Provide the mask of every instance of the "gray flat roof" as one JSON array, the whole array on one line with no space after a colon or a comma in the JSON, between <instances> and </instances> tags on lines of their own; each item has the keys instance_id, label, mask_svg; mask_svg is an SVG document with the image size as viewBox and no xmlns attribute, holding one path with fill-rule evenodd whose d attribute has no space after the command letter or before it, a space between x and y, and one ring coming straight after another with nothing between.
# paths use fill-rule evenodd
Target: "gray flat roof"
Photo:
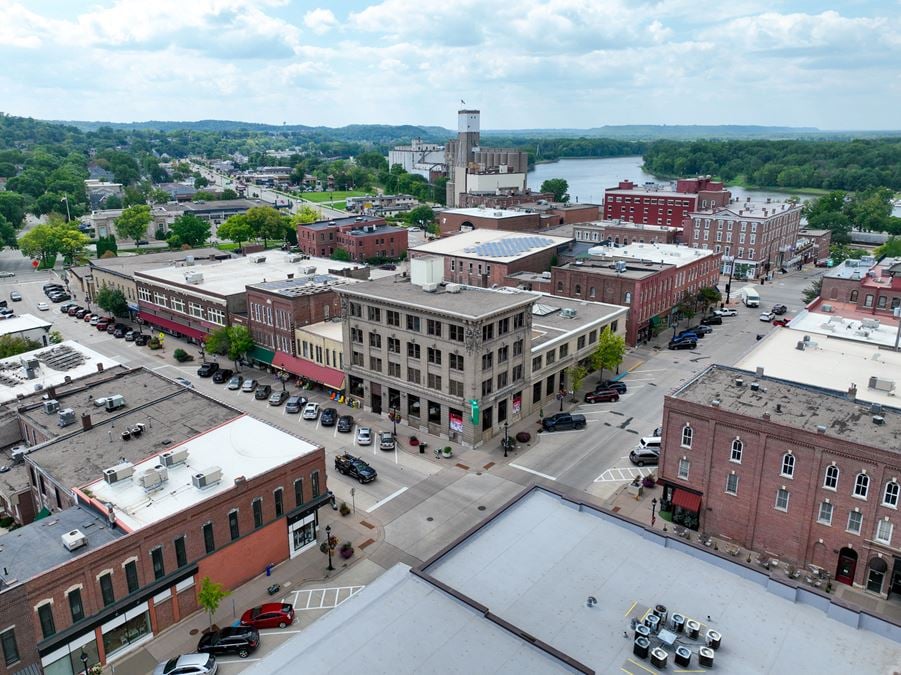
<instances>
[{"instance_id":1,"label":"gray flat roof","mask_svg":"<svg viewBox=\"0 0 901 675\"><path fill-rule=\"evenodd\" d=\"M873 424L869 402L848 400L846 392L765 376L757 377L756 372L718 365L711 365L675 391L671 397L709 406L713 400L718 400L720 409L742 415L761 418L765 412L769 412L771 423L804 430L816 434L819 426L823 426L827 436L840 438L853 443L876 447L901 453L901 409L883 407L884 424ZM754 381L760 385L755 392L750 386ZM736 386L736 377L743 380L743 386ZM867 394L861 389L861 397ZM781 412L775 411L778 404Z\"/></svg>"},{"instance_id":2,"label":"gray flat roof","mask_svg":"<svg viewBox=\"0 0 901 675\"><path fill-rule=\"evenodd\" d=\"M309 672L424 673L472 673L563 672L580 664L588 672L658 673L632 654L633 640L623 638L632 618L642 619L657 604L701 623L701 637L711 628L722 634L722 643L715 655L715 668L722 672L746 674L892 672L900 645L873 632L851 628L810 605L792 602L779 595L777 579L767 582L772 590L744 575L746 568L729 558L638 525L607 512L539 488L533 488L413 574L398 566L244 672L250 675L293 673L301 662ZM681 634L676 639L693 650L691 667L698 673L697 651L701 643ZM595 607L586 606L589 595L597 599ZM557 652L540 651L541 642Z\"/></svg>"},{"instance_id":3,"label":"gray flat roof","mask_svg":"<svg viewBox=\"0 0 901 675\"><path fill-rule=\"evenodd\" d=\"M301 225L301 227L317 230L320 229L327 229L333 227L339 227L349 225L360 225L371 224L375 222L383 222L384 218L371 216L357 215L318 221Z\"/></svg>"},{"instance_id":4,"label":"gray flat roof","mask_svg":"<svg viewBox=\"0 0 901 675\"><path fill-rule=\"evenodd\" d=\"M564 269L599 275L600 276L621 277L638 280L650 277L672 266L670 263L639 262L629 258L618 258L614 256L610 262L583 261L567 263L558 267ZM614 263L617 259L626 262L626 269L622 272L617 272Z\"/></svg>"},{"instance_id":5,"label":"gray flat roof","mask_svg":"<svg viewBox=\"0 0 901 675\"><path fill-rule=\"evenodd\" d=\"M232 210L236 211L245 210L259 206L270 206L270 204L261 200L236 199L234 200L214 200L195 202L185 202L180 205L183 210L197 212L227 210Z\"/></svg>"},{"instance_id":6,"label":"gray flat roof","mask_svg":"<svg viewBox=\"0 0 901 675\"><path fill-rule=\"evenodd\" d=\"M629 307L557 296L546 293L538 293L539 296L532 308L532 351L540 350L550 342L564 339L592 325L601 326L611 322L619 316L625 317ZM561 313L565 308L576 311L573 316L566 317Z\"/></svg>"},{"instance_id":7,"label":"gray flat roof","mask_svg":"<svg viewBox=\"0 0 901 675\"><path fill-rule=\"evenodd\" d=\"M0 566L4 571L1 588L36 577L51 569L107 544L122 536L115 528L111 529L103 517L81 506L76 506L57 512L0 536ZM87 540L87 544L71 552L63 546L61 535L76 529L80 530Z\"/></svg>"},{"instance_id":8,"label":"gray flat roof","mask_svg":"<svg viewBox=\"0 0 901 675\"><path fill-rule=\"evenodd\" d=\"M305 295L310 295L328 290L332 286L354 282L355 280L340 276L325 274L306 275L292 279L287 279L255 284L248 284L247 288L263 291L290 298Z\"/></svg>"},{"instance_id":9,"label":"gray flat roof","mask_svg":"<svg viewBox=\"0 0 901 675\"><path fill-rule=\"evenodd\" d=\"M132 271L139 270L158 269L163 266L180 264L184 262L188 256L193 256L196 265L201 265L233 257L230 253L214 248L203 248L184 251L169 251L158 253L151 253L136 255L121 255L112 258L92 260L90 268L99 268L103 270L128 274Z\"/></svg>"}]
</instances>

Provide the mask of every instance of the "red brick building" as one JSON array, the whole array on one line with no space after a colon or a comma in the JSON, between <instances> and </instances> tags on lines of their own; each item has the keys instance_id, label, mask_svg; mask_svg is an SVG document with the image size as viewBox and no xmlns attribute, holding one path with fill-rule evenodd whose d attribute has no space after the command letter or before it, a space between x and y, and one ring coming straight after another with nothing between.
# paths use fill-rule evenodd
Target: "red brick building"
<instances>
[{"instance_id":1,"label":"red brick building","mask_svg":"<svg viewBox=\"0 0 901 675\"><path fill-rule=\"evenodd\" d=\"M676 227L681 227L690 213L699 210L725 206L730 202L731 194L720 182L712 181L709 176L677 180L674 189L663 185L639 186L630 181L621 181L617 187L605 189L604 209L603 216L605 220L618 219L631 222Z\"/></svg>"},{"instance_id":2,"label":"red brick building","mask_svg":"<svg viewBox=\"0 0 901 675\"><path fill-rule=\"evenodd\" d=\"M591 251L606 254L587 261L576 261L552 268L551 286L553 295L628 306L630 310L627 320L625 337L629 345L634 345L654 335L671 324L672 311L686 293L694 295L702 288L716 286L719 279L720 255L706 252L702 255L691 249L669 245L633 244L627 247L617 248L598 247Z\"/></svg>"},{"instance_id":3,"label":"red brick building","mask_svg":"<svg viewBox=\"0 0 901 675\"><path fill-rule=\"evenodd\" d=\"M338 248L348 252L354 261L361 262L376 258L392 259L401 257L407 250L408 235L406 229L387 225L384 218L369 216L357 216L297 225L298 246L302 252L311 256L330 257Z\"/></svg>"},{"instance_id":4,"label":"red brick building","mask_svg":"<svg viewBox=\"0 0 901 675\"><path fill-rule=\"evenodd\" d=\"M823 569L837 582L856 585L884 598L901 595L901 552L893 526L901 523L898 514L901 472L896 439L901 430L901 411L858 401L855 390L839 392L769 377L764 374L712 365L665 398L660 478L664 486L663 507L672 505L673 521L734 542L767 558L804 570L811 564Z\"/></svg>"},{"instance_id":5,"label":"red brick building","mask_svg":"<svg viewBox=\"0 0 901 675\"><path fill-rule=\"evenodd\" d=\"M536 212L530 213L515 210L472 208L462 208L458 209L449 209L438 212L437 217L441 235L452 234L461 230L478 229L488 229L523 232L538 232L542 227L542 222L540 214Z\"/></svg>"},{"instance_id":6,"label":"red brick building","mask_svg":"<svg viewBox=\"0 0 901 675\"><path fill-rule=\"evenodd\" d=\"M828 259L830 255L831 237L831 231L805 228L799 231L798 236L798 249L795 254L802 256L802 263L808 263Z\"/></svg>"},{"instance_id":7,"label":"red brick building","mask_svg":"<svg viewBox=\"0 0 901 675\"><path fill-rule=\"evenodd\" d=\"M877 262L873 257L866 257L858 260L848 259L840 265L829 270L822 278L820 298L822 304L837 303L850 303L860 314L870 314L883 320L895 321L893 313L896 308L901 307L901 261L889 258Z\"/></svg>"}]
</instances>

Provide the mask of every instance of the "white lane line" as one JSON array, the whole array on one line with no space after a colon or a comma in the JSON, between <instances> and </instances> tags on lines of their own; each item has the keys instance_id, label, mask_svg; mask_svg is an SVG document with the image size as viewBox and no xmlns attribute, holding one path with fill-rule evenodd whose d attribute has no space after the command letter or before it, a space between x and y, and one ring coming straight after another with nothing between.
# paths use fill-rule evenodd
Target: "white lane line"
<instances>
[{"instance_id":1,"label":"white lane line","mask_svg":"<svg viewBox=\"0 0 901 675\"><path fill-rule=\"evenodd\" d=\"M558 480L554 477L537 471L511 462L508 466L519 469L532 474L545 478L554 481Z\"/></svg>"},{"instance_id":2,"label":"white lane line","mask_svg":"<svg viewBox=\"0 0 901 675\"><path fill-rule=\"evenodd\" d=\"M669 369L646 369L640 368L630 372L633 373L641 373L660 372L664 372L668 370Z\"/></svg>"},{"instance_id":3,"label":"white lane line","mask_svg":"<svg viewBox=\"0 0 901 675\"><path fill-rule=\"evenodd\" d=\"M257 662L263 660L260 658L248 658L233 660L224 660L220 658L217 658L217 663L225 664L240 663Z\"/></svg>"},{"instance_id":4,"label":"white lane line","mask_svg":"<svg viewBox=\"0 0 901 675\"><path fill-rule=\"evenodd\" d=\"M395 492L379 501L375 504L366 510L367 514L372 512L386 503L405 492L409 488L403 487Z\"/></svg>"}]
</instances>

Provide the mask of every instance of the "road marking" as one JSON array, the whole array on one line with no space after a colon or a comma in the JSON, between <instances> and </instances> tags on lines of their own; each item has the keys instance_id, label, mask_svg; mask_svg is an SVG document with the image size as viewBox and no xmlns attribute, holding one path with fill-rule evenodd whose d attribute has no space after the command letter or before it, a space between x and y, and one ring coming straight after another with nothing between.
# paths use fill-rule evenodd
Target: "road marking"
<instances>
[{"instance_id":1,"label":"road marking","mask_svg":"<svg viewBox=\"0 0 901 675\"><path fill-rule=\"evenodd\" d=\"M552 481L558 480L554 477L537 471L514 463L510 463L509 466L515 468L534 474Z\"/></svg>"},{"instance_id":2,"label":"road marking","mask_svg":"<svg viewBox=\"0 0 901 675\"><path fill-rule=\"evenodd\" d=\"M647 672L656 675L658 675L658 671L648 668L637 662L636 662L630 658L626 660L631 664L638 667Z\"/></svg>"},{"instance_id":3,"label":"road marking","mask_svg":"<svg viewBox=\"0 0 901 675\"><path fill-rule=\"evenodd\" d=\"M640 370L637 368L630 371L633 372L649 373L654 372L665 372L669 369L640 369Z\"/></svg>"},{"instance_id":4,"label":"road marking","mask_svg":"<svg viewBox=\"0 0 901 675\"><path fill-rule=\"evenodd\" d=\"M636 477L643 477L654 473L654 468L630 467L614 467L605 471L593 481L594 483L603 482L625 482L633 480Z\"/></svg>"},{"instance_id":5,"label":"road marking","mask_svg":"<svg viewBox=\"0 0 901 675\"><path fill-rule=\"evenodd\" d=\"M335 608L362 590L366 586L347 586L345 587L335 587L312 589L296 590L292 592L295 600L291 603L296 611L308 611ZM304 593L306 602L302 602Z\"/></svg>"},{"instance_id":6,"label":"road marking","mask_svg":"<svg viewBox=\"0 0 901 675\"><path fill-rule=\"evenodd\" d=\"M403 493L409 488L403 487L395 492L379 501L368 509L365 512L370 513L391 500Z\"/></svg>"},{"instance_id":7,"label":"road marking","mask_svg":"<svg viewBox=\"0 0 901 675\"><path fill-rule=\"evenodd\" d=\"M232 660L224 660L217 657L217 662L220 663L225 664L240 663L257 662L262 660L262 658L248 658Z\"/></svg>"},{"instance_id":8,"label":"road marking","mask_svg":"<svg viewBox=\"0 0 901 675\"><path fill-rule=\"evenodd\" d=\"M627 611L623 616L625 617L629 616L634 608L637 604L637 601L634 601L630 607Z\"/></svg>"}]
</instances>

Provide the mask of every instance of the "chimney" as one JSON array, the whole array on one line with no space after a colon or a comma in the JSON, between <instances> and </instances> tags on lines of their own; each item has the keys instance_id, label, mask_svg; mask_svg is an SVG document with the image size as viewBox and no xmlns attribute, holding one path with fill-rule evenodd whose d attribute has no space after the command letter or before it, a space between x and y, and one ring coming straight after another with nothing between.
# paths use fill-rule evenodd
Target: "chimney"
<instances>
[{"instance_id":1,"label":"chimney","mask_svg":"<svg viewBox=\"0 0 901 675\"><path fill-rule=\"evenodd\" d=\"M83 413L81 418L83 431L87 431L91 429L93 425L91 415L87 413Z\"/></svg>"},{"instance_id":2,"label":"chimney","mask_svg":"<svg viewBox=\"0 0 901 675\"><path fill-rule=\"evenodd\" d=\"M856 401L857 388L856 384L852 383L848 389L847 396L850 401Z\"/></svg>"},{"instance_id":3,"label":"chimney","mask_svg":"<svg viewBox=\"0 0 901 675\"><path fill-rule=\"evenodd\" d=\"M97 365L97 372L103 372L104 368L103 364L102 362L98 362Z\"/></svg>"},{"instance_id":4,"label":"chimney","mask_svg":"<svg viewBox=\"0 0 901 675\"><path fill-rule=\"evenodd\" d=\"M48 399L55 399L56 397L55 387L51 386L49 387L48 387L46 391L47 393Z\"/></svg>"}]
</instances>

